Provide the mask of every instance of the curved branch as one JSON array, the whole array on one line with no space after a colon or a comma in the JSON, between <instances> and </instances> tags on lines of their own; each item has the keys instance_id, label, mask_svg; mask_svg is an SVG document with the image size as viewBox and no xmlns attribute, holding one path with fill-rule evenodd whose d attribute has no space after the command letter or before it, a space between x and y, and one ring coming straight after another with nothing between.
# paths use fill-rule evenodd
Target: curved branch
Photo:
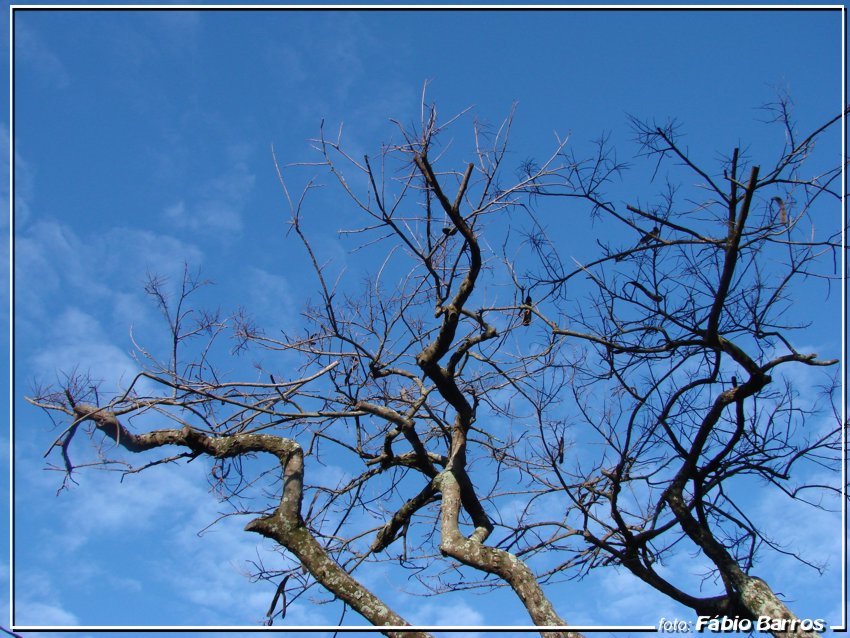
<instances>
[{"instance_id":1,"label":"curved branch","mask_svg":"<svg viewBox=\"0 0 850 638\"><path fill-rule=\"evenodd\" d=\"M168 445L179 445L216 458L231 458L254 452L270 453L279 460L284 480L282 495L278 506L272 514L255 519L245 526L245 530L258 533L277 542L295 555L319 583L375 626L409 626L407 622L344 570L318 542L305 525L300 513L303 493L303 452L299 444L293 440L271 435L247 433L216 437L207 436L189 428L157 430L137 435L126 429L113 413L85 404L78 404L73 409L79 421L90 419L100 431L127 450L136 453ZM427 633L386 630L382 633L395 638L427 638Z\"/></svg>"},{"instance_id":2,"label":"curved branch","mask_svg":"<svg viewBox=\"0 0 850 638\"><path fill-rule=\"evenodd\" d=\"M443 554L456 559L465 564L485 572L494 574L508 582L526 608L534 623L539 626L554 626L563 627L567 624L555 611L551 603L542 590L535 576L525 563L512 554L500 549L486 546L474 538L467 538L459 530L458 522L461 500L461 488L453 473L449 470L442 472L434 481L443 494L443 503L441 515L441 536L440 550ZM567 630L541 632L542 635L560 638L583 638L580 633Z\"/></svg>"}]
</instances>

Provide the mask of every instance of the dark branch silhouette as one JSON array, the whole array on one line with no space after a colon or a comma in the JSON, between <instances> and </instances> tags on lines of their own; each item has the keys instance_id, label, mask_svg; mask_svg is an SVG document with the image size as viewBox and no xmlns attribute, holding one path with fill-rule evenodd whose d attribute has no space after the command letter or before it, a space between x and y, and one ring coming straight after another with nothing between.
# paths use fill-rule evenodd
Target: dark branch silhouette
<instances>
[{"instance_id":1,"label":"dark branch silhouette","mask_svg":"<svg viewBox=\"0 0 850 638\"><path fill-rule=\"evenodd\" d=\"M625 170L604 138L586 158L559 139L548 158L511 167L508 140L513 114L496 130L474 124L474 142L453 168L442 133L461 117L440 124L435 107L423 103L421 119L374 155L355 160L339 137L314 139L319 161L276 168L290 219L290 238L302 252L314 286L301 331L266 334L242 312L228 318L193 311L194 293L206 283L187 269L176 300L167 296L162 280L151 276L145 289L161 310L170 340L165 353L137 347L144 368L117 396L108 396L88 378L72 374L58 387L38 388L28 401L65 421L48 453L68 477L91 462L72 456L70 442L84 432L98 445L93 463L121 463L132 473L159 463L209 458L211 483L221 499L251 503L247 530L269 538L284 550L289 566L274 571L256 563L256 575L276 588L266 618L284 620L288 601L320 588L379 628L409 624L363 583L358 568L379 562L406 572L413 593L433 595L456 589L503 587L513 592L544 636L577 637L556 610L549 585L614 565L699 615L796 619L776 589L750 572L759 559L789 551L763 534L748 515L747 490L755 485L803 502L810 489L823 494L830 489L808 483L807 462L838 472L840 465L840 420L822 432L803 427L805 419L829 413L814 400L803 402L788 370L801 366L828 371L837 361L794 346L807 341L805 317L790 302L798 285L838 285L833 263L841 241L811 220L839 202L838 167L805 177L806 162L826 125L774 157L747 164L737 149L716 166L700 166L679 141L678 126L632 120L642 157L665 166L684 184L699 183L700 202L669 181L652 202L639 184L631 204L614 205L604 189ZM308 215L316 171L330 177L349 202L343 234L372 267L351 277L332 271L318 249ZM217 364L230 354L219 337L231 330L240 349L265 351L268 363L255 380L226 379ZM659 565L678 551L701 557L710 571L703 586ZM579 238L551 231L571 215L603 219L598 235ZM319 477L326 462L345 465L348 475L330 488ZM255 455L274 460L274 468L258 475L243 460ZM161 424L139 433L127 423L140 414ZM424 631L383 629L388 636L425 636ZM300 171L310 172L299 193L292 190ZM835 377L820 397L834 402ZM137 468L127 460L144 452L146 460ZM775 636L813 636L800 628Z\"/></svg>"}]
</instances>

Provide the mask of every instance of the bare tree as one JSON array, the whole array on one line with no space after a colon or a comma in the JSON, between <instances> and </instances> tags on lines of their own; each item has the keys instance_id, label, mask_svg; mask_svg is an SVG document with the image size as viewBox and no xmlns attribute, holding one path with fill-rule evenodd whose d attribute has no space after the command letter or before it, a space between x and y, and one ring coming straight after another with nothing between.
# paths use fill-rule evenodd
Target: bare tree
<instances>
[{"instance_id":1,"label":"bare tree","mask_svg":"<svg viewBox=\"0 0 850 638\"><path fill-rule=\"evenodd\" d=\"M273 540L294 560L283 572L257 564L257 576L278 584L268 621L285 614L286 604L318 584L374 625L400 627L408 624L356 578L361 564L395 562L431 593L478 587L510 587L535 623L552 636L574 636L545 593L546 583L608 565L622 565L647 584L700 614L789 620L768 628L777 636L812 636L766 583L750 573L759 555L783 549L748 517L745 484L755 481L818 507L823 486L807 485L806 464L835 468L840 462L840 421L825 430L802 427L808 415L822 415L834 388L824 389L824 404L797 401L795 384L782 373L788 365L830 366L836 362L795 348L796 335L807 333L787 309L799 281L829 284L840 277L832 267L839 236L814 231L814 210L835 201L840 166L815 175L804 174L816 141L839 117L803 138L795 134L786 100L775 108L788 143L767 171L736 149L713 172L698 165L679 142L677 127L632 120L643 157L700 180L702 199L686 199L668 180L657 203L614 205L604 191L625 168L603 139L589 158L582 158L561 138L547 159L512 165L507 145L513 114L496 128L474 122L471 147L457 152L443 137L466 113L442 123L423 97L421 118L410 127L396 122L398 139L372 158L350 156L339 133L313 140L319 161L277 168L296 238L316 279L316 296L305 305L302 334L265 333L244 313L225 319L191 309L192 294L203 282L187 270L178 296L170 299L161 280L152 277L147 287L168 322L171 348L162 358L137 345L142 371L119 396L105 397L88 380L71 374L64 387L39 389L29 401L66 421L53 447L69 480L77 466L68 444L84 428L99 442L97 463L128 462L119 452L160 451L161 457L125 471L201 456L214 458L211 479L234 514L254 516L245 528ZM294 192L292 173L306 170L331 176L359 214L359 222L342 233L356 242L360 286L324 262L311 240L309 207L315 180ZM216 345L231 327L241 348L277 353L287 372L266 368L254 381L225 380L217 370ZM657 570L657 565L686 546L707 559L716 594L692 593ZM545 229L576 215L601 221L596 258L565 264L573 248ZM331 458L349 468L352 478L332 489L311 478L318 465ZM277 459L271 470L251 459L261 453ZM387 636L421 633L392 629ZM183 451L164 457L168 445ZM520 512L505 506L522 500Z\"/></svg>"},{"instance_id":2,"label":"bare tree","mask_svg":"<svg viewBox=\"0 0 850 638\"><path fill-rule=\"evenodd\" d=\"M590 546L568 567L620 564L648 584L705 617L724 616L763 620L760 628L781 636L814 636L811 624L797 619L767 583L750 572L765 549L785 553L782 544L762 533L751 517L747 486L775 490L818 507L824 491L840 492L840 481L828 486L806 483L806 465L828 467L838 475L841 455L841 420L835 407L831 428L811 427L835 394L838 375L830 375L819 402L800 399L788 366L835 366L837 359L823 359L796 346L808 325L808 313L791 311L800 286L822 284L827 293L841 276L834 262L840 246L840 227L817 233L814 217L839 200L840 165L814 175L803 173L818 138L840 115L805 137L797 135L790 117L790 103L784 98L768 109L785 130L785 147L767 170L743 157L738 147L712 173L695 162L680 143L677 125L632 121L643 156L688 178L698 180L701 199L681 198L668 180L656 203L618 208L603 197L605 178L617 167L610 150L601 145L591 164L576 162L560 194L589 201L594 214L634 229L636 243L622 248L604 243L600 258L569 271L546 272L533 280L551 296L554 316L544 318L553 335L586 344L572 360L572 393L587 423L596 431L607 452L595 462L560 472L546 484L565 493L582 517L579 529ZM709 577L719 584L717 595L705 597L684 590L655 569L676 548L682 552L684 542L710 563ZM586 298L577 299L568 293L567 284L580 276L592 281ZM816 568L801 554L792 554L803 563Z\"/></svg>"}]
</instances>

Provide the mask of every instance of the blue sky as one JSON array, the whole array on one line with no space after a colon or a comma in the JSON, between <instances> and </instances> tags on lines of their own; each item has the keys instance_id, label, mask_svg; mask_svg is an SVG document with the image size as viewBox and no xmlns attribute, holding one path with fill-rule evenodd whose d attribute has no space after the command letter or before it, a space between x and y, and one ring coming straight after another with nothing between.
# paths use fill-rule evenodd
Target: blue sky
<instances>
[{"instance_id":1,"label":"blue sky","mask_svg":"<svg viewBox=\"0 0 850 638\"><path fill-rule=\"evenodd\" d=\"M603 132L610 133L624 160L635 151L626 115L681 119L693 154L708 163L744 143L753 157L775 153L782 140L759 120L779 89L792 95L800 131L808 130L837 114L841 107L841 23L838 11L190 11L62 11L17 12L15 28L15 408L17 625L253 625L261 621L272 592L248 581L246 561L273 554L235 519L199 534L219 512L201 463L163 468L119 481L117 476L94 472L80 476L80 485L57 496L61 475L43 469L52 431L45 416L22 402L36 380L54 381L57 369L85 368L111 384L135 373L128 330L156 344L160 318L141 290L147 270L177 276L185 260L216 283L203 300L228 312L243 305L255 313L260 325L297 327L307 287L301 254L286 233L287 214L270 153L272 144L282 163L311 159L308 138L316 136L321 121L334 132L342 121L349 147L373 154L395 129L388 119L416 120L423 83L444 117L471 106L477 119L497 123L518 103L512 139L516 158L539 157L552 149L555 131L584 149ZM654 624L661 616L691 618L691 614L612 569L549 592L571 624ZM796 599L799 615L839 620L839 518L815 512L791 534L793 540L832 561L823 578L779 560L764 568L782 577L782 590ZM520 605L499 593L490 598L466 594L437 599L390 598L400 613L418 624L528 624ZM328 194L305 223L323 254L343 261L350 247L335 234L349 212ZM837 294L824 303L809 337L821 351L840 352L840 307ZM338 608L299 601L289 611L287 624L337 624ZM777 518L779 503L766 498L757 508L766 523ZM839 229L841 213L836 206L821 222ZM648 196L650 192L622 191L620 198ZM833 526L834 535L820 534L817 522ZM471 120L456 129L460 145ZM233 361L235 374L251 362Z\"/></svg>"}]
</instances>

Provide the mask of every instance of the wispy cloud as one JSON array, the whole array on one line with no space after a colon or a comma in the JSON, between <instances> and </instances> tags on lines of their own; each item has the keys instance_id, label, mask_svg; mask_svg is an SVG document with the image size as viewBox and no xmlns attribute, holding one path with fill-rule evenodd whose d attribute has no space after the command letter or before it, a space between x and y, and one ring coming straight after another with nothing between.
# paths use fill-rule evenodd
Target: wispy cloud
<instances>
[{"instance_id":1,"label":"wispy cloud","mask_svg":"<svg viewBox=\"0 0 850 638\"><path fill-rule=\"evenodd\" d=\"M240 279L245 282L244 289L235 292L234 303L245 308L261 328L270 327L276 331L280 329L286 332L297 323L298 315L303 303L302 297L296 293L289 278L273 274L263 269L248 265L244 270L244 274Z\"/></svg>"},{"instance_id":2,"label":"wispy cloud","mask_svg":"<svg viewBox=\"0 0 850 638\"><path fill-rule=\"evenodd\" d=\"M427 602L416 605L416 609L409 612L407 620L415 625L426 626L483 626L488 624L485 615L479 610L474 608L468 603L464 601L442 601L437 603L433 602ZM476 638L482 634L478 632L463 632L461 633L452 633L452 635L467 638Z\"/></svg>"},{"instance_id":3,"label":"wispy cloud","mask_svg":"<svg viewBox=\"0 0 850 638\"><path fill-rule=\"evenodd\" d=\"M226 171L207 181L194 193L167 206L163 212L167 222L172 223L179 228L207 234L238 233L243 227L242 214L246 201L254 186L255 177L245 161L236 161Z\"/></svg>"},{"instance_id":4,"label":"wispy cloud","mask_svg":"<svg viewBox=\"0 0 850 638\"><path fill-rule=\"evenodd\" d=\"M15 153L14 180L15 192L14 210L16 224L25 224L30 217L32 197L34 192L35 171L32 165L19 152L16 148ZM6 204L5 210L8 210L8 201L9 195L8 184L4 181L3 199ZM4 154L2 171L4 175L8 175L8 156ZM4 148L8 148L8 130L4 126L2 130L5 140ZM7 220L4 216L2 224L3 229L7 229Z\"/></svg>"},{"instance_id":5,"label":"wispy cloud","mask_svg":"<svg viewBox=\"0 0 850 638\"><path fill-rule=\"evenodd\" d=\"M123 295L140 293L145 272L152 272L180 280L186 262L197 265L203 262L203 253L195 246L172 237L147 230L119 227L83 236L68 224L46 218L29 225L16 234L15 280L16 284L16 316L31 321L48 319L52 298L60 292L69 293L88 303L110 301L115 310L127 309L128 300Z\"/></svg>"},{"instance_id":6,"label":"wispy cloud","mask_svg":"<svg viewBox=\"0 0 850 638\"><path fill-rule=\"evenodd\" d=\"M201 461L162 466L119 480L117 475L82 473L79 485L55 498L32 498L50 488L49 481L26 469L19 474L19 497L34 503L27 516L41 516L53 526L41 526L38 543L46 549L35 558L18 558L17 565L19 583L17 604L18 622L33 624L138 624L125 606L137 598L149 595L152 582L175 602L158 617L145 618L145 624L259 624L274 592L249 580L246 562L261 555L266 565L278 565L279 557L260 537L243 531L245 520L226 518L202 534L198 534L219 517L220 504L207 490L208 465ZM108 599L73 603L77 589L94 594L105 587L124 600L124 605L108 609ZM118 552L112 554L109 571L98 560L90 560L110 539L122 538ZM132 548L144 546L146 557L142 562ZM49 615L48 601L63 601ZM48 569L59 561L65 566L61 571Z\"/></svg>"},{"instance_id":7,"label":"wispy cloud","mask_svg":"<svg viewBox=\"0 0 850 638\"><path fill-rule=\"evenodd\" d=\"M9 228L9 219L4 215L0 215L0 232L5 236L0 243L0 294L3 298L0 303L5 311L4 316L9 317L10 252L11 248L10 244L6 239ZM27 214L27 206L23 199L22 192L27 190L26 184L31 184L31 180L22 176L29 173L22 170L21 182L16 189L15 213L25 218ZM0 194L2 201L1 205L4 211L9 210L10 197L9 182L3 178ZM0 145L4 150L9 148L10 140L8 128L0 124ZM3 153L2 164L0 164L0 171L5 175L9 174L9 165L8 154ZM19 179L16 173L15 180Z\"/></svg>"},{"instance_id":8,"label":"wispy cloud","mask_svg":"<svg viewBox=\"0 0 850 638\"><path fill-rule=\"evenodd\" d=\"M145 18L149 19L156 37L155 46L161 46L164 42L185 56L187 49L194 50L197 46L197 42L202 29L203 15L202 11L150 11L143 14Z\"/></svg>"},{"instance_id":9,"label":"wispy cloud","mask_svg":"<svg viewBox=\"0 0 850 638\"><path fill-rule=\"evenodd\" d=\"M76 615L66 609L61 603L62 597L51 578L50 572L46 570L35 570L23 573L19 569L16 574L16 586L15 617L16 624L23 625L58 626L69 626L78 625L79 621Z\"/></svg>"},{"instance_id":10,"label":"wispy cloud","mask_svg":"<svg viewBox=\"0 0 850 638\"><path fill-rule=\"evenodd\" d=\"M104 338L104 330L97 318L77 308L71 307L61 313L51 325L41 344L32 357L33 369L44 379L51 381L57 372L69 373L76 371L84 375L91 372L94 382L101 380L105 383L101 388L104 392L113 393L121 390L126 387L138 371L138 366L129 355L127 351L123 351Z\"/></svg>"},{"instance_id":11,"label":"wispy cloud","mask_svg":"<svg viewBox=\"0 0 850 638\"><path fill-rule=\"evenodd\" d=\"M766 491L758 500L751 515L764 535L777 541L785 551L796 553L808 561L826 567L826 576L820 577L815 569L804 565L791 555L772 553L771 559L756 566L755 572L773 586L784 591L789 598L796 598L809 591L833 592L839 601L840 557L842 538L840 506L840 496L820 489L819 502L823 509L795 500L776 490ZM840 488L840 476L819 472L808 475L806 482L815 485L829 485L836 489ZM805 521L805 524L789 524L789 521Z\"/></svg>"},{"instance_id":12,"label":"wispy cloud","mask_svg":"<svg viewBox=\"0 0 850 638\"><path fill-rule=\"evenodd\" d=\"M71 77L61 59L57 56L38 31L19 21L15 27L15 60L34 71L44 84L51 88L63 88L69 85L71 81Z\"/></svg>"},{"instance_id":13,"label":"wispy cloud","mask_svg":"<svg viewBox=\"0 0 850 638\"><path fill-rule=\"evenodd\" d=\"M21 625L52 626L75 626L80 624L76 616L60 606L24 599L16 605L16 624Z\"/></svg>"}]
</instances>

